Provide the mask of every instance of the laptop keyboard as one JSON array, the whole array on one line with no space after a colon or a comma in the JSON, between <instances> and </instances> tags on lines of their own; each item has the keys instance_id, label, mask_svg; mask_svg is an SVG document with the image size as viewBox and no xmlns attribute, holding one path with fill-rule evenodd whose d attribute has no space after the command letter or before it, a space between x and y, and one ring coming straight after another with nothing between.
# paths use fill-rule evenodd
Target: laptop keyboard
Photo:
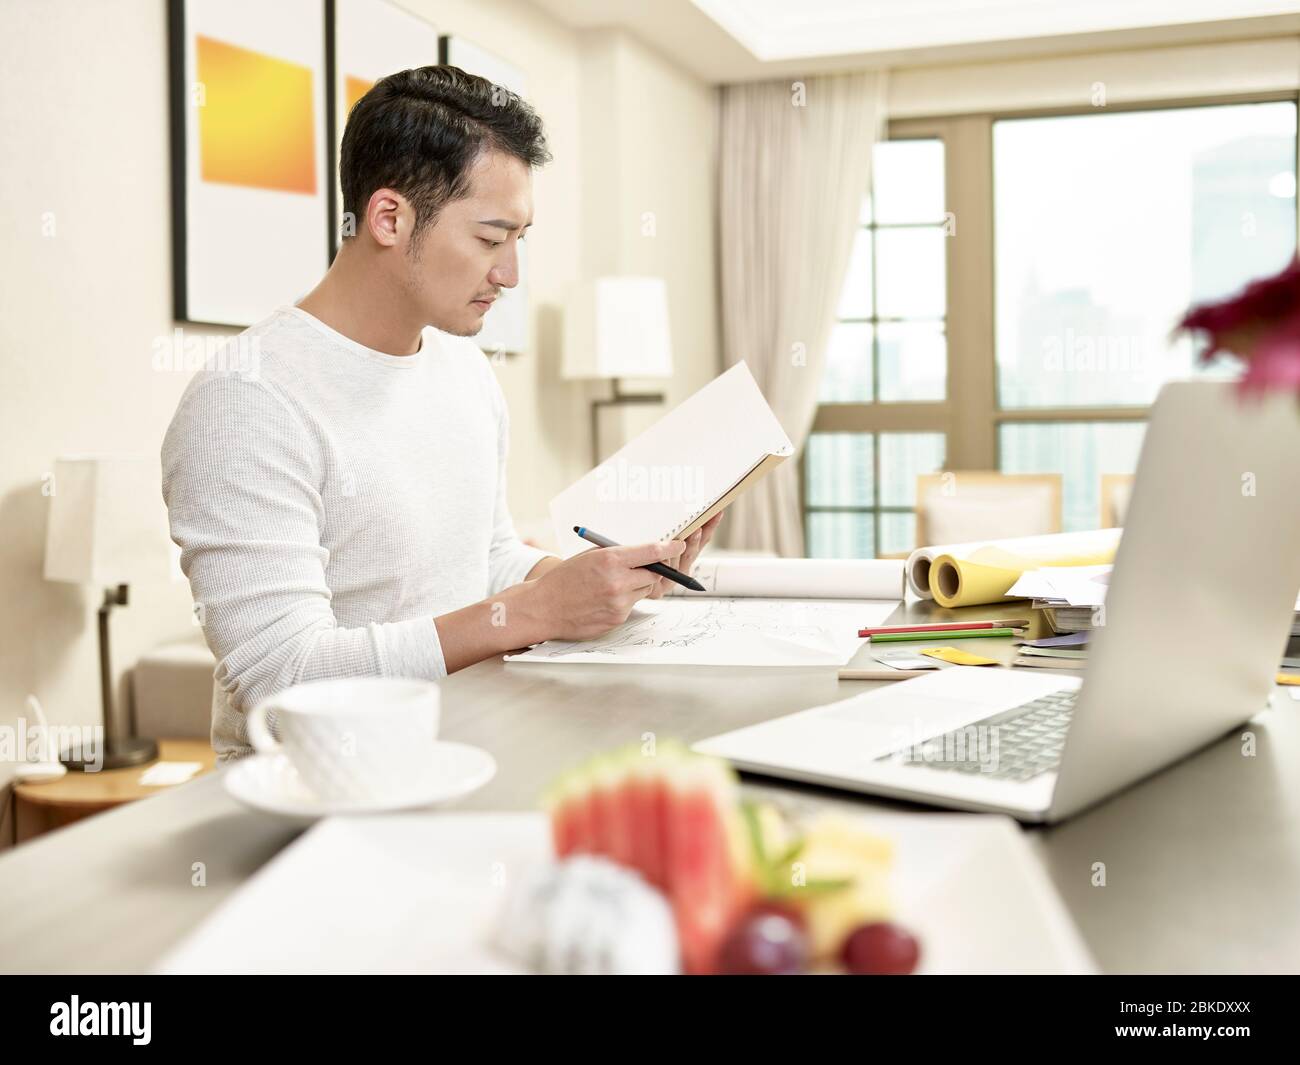
<instances>
[{"instance_id":1,"label":"laptop keyboard","mask_svg":"<svg viewBox=\"0 0 1300 1065\"><path fill-rule=\"evenodd\" d=\"M985 719L887 754L875 759L924 768L978 774L998 780L1025 781L1055 768L1059 764L1077 691L1069 690L1052 693Z\"/></svg>"}]
</instances>

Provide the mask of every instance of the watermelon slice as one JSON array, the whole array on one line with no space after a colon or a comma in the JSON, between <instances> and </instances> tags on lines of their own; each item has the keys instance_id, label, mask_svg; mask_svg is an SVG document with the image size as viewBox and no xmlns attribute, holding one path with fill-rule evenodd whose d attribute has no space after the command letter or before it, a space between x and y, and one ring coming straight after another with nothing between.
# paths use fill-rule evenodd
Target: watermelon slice
<instances>
[{"instance_id":1,"label":"watermelon slice","mask_svg":"<svg viewBox=\"0 0 1300 1065\"><path fill-rule=\"evenodd\" d=\"M593 853L607 855L611 853L615 833L614 820L617 815L615 804L618 798L619 770L610 756L598 756L588 764L588 807L590 815L591 835L589 850Z\"/></svg>"},{"instance_id":2,"label":"watermelon slice","mask_svg":"<svg viewBox=\"0 0 1300 1065\"><path fill-rule=\"evenodd\" d=\"M551 812L552 843L556 854L561 856L592 851L593 837L585 778L578 770L566 772L554 783L545 798L545 805Z\"/></svg>"},{"instance_id":3,"label":"watermelon slice","mask_svg":"<svg viewBox=\"0 0 1300 1065\"><path fill-rule=\"evenodd\" d=\"M638 828L634 822L631 798L629 793L634 769L633 754L624 750L596 759L593 774L595 799L594 805L600 812L603 834L598 843L600 852L618 864L639 869L632 860L635 836Z\"/></svg>"},{"instance_id":4,"label":"watermelon slice","mask_svg":"<svg viewBox=\"0 0 1300 1065\"><path fill-rule=\"evenodd\" d=\"M676 918L685 971L702 975L718 971L718 953L723 942L758 895L746 830L740 813L737 777L727 764L715 759L697 756L670 762L666 800L667 812L666 867L669 872L667 890Z\"/></svg>"},{"instance_id":5,"label":"watermelon slice","mask_svg":"<svg viewBox=\"0 0 1300 1065\"><path fill-rule=\"evenodd\" d=\"M660 742L654 755L645 755L637 745L597 757L562 777L543 799L551 818L553 842L559 858L578 852L598 853L640 873L645 880L663 892L673 908L685 970L692 973L715 972L720 944L757 896L757 886L751 850L739 803L738 780L726 762L693 753L678 744Z\"/></svg>"},{"instance_id":6,"label":"watermelon slice","mask_svg":"<svg viewBox=\"0 0 1300 1065\"><path fill-rule=\"evenodd\" d=\"M655 771L656 767L649 759L643 759L633 765L626 784L626 804L630 830L630 850L628 864L640 872L651 885L663 891L667 888L666 846L667 806L667 788L662 775Z\"/></svg>"}]
</instances>

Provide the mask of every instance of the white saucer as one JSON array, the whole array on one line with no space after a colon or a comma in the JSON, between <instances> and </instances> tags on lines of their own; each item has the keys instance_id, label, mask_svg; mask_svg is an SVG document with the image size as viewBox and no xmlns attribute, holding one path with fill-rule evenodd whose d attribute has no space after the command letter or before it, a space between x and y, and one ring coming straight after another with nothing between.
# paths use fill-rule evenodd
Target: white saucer
<instances>
[{"instance_id":1,"label":"white saucer","mask_svg":"<svg viewBox=\"0 0 1300 1065\"><path fill-rule=\"evenodd\" d=\"M491 754L480 748L460 743L439 741L434 746L428 783L401 797L370 800L323 800L303 783L285 754L255 755L242 759L225 773L225 788L231 796L251 808L292 818L313 819L336 815L377 813L430 806L460 798L479 789L496 775L497 765Z\"/></svg>"}]
</instances>

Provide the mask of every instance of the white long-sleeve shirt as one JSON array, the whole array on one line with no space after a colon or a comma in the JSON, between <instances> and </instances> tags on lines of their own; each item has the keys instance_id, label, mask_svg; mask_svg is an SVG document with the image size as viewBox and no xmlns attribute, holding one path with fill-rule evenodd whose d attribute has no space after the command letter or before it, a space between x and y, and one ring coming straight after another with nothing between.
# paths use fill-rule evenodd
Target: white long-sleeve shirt
<instances>
[{"instance_id":1,"label":"white long-sleeve shirt","mask_svg":"<svg viewBox=\"0 0 1300 1065\"><path fill-rule=\"evenodd\" d=\"M425 328L419 352L403 357L366 349L297 307L284 306L237 338L241 358L214 356L186 387L162 445L162 492L207 644L215 655L212 742L220 762L249 753L243 715L261 699L295 683L328 677L397 676L437 679L447 672L433 617L488 597L520 581L546 553L517 539L506 503L507 409L499 383L486 357L472 341Z\"/></svg>"}]
</instances>

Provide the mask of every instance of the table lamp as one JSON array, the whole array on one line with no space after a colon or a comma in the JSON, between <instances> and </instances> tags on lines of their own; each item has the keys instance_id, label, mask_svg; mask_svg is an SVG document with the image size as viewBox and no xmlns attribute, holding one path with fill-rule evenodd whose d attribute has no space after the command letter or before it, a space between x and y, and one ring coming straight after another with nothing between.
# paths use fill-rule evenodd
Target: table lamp
<instances>
[{"instance_id":1,"label":"table lamp","mask_svg":"<svg viewBox=\"0 0 1300 1065\"><path fill-rule=\"evenodd\" d=\"M152 761L159 755L154 740L131 738L114 705L108 622L113 607L128 603L128 585L141 581L168 580L170 549L166 512L162 502L157 461L149 458L95 456L56 459L45 550L44 577L48 580L94 585L106 589L97 615L104 733L103 763L63 754L59 760L70 770L85 770L97 764L104 769L122 768Z\"/></svg>"},{"instance_id":2,"label":"table lamp","mask_svg":"<svg viewBox=\"0 0 1300 1065\"><path fill-rule=\"evenodd\" d=\"M564 342L561 372L565 379L611 379L613 396L593 401L591 415L593 465L600 464L599 417L602 408L665 402L663 393L627 393L620 390L619 378L671 377L672 361L666 282L658 277L606 276L574 285L564 306Z\"/></svg>"}]
</instances>

